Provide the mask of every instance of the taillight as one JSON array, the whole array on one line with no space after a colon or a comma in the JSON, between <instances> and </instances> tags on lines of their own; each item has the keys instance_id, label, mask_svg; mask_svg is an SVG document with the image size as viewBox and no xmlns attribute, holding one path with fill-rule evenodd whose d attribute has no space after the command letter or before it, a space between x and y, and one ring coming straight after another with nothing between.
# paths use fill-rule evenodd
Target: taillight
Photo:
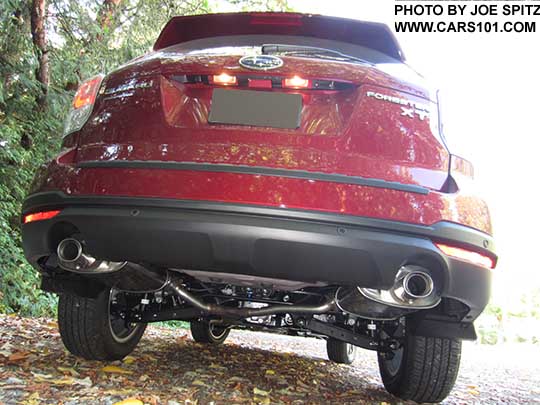
<instances>
[{"instance_id":1,"label":"taillight","mask_svg":"<svg viewBox=\"0 0 540 405\"><path fill-rule=\"evenodd\" d=\"M54 217L60 213L60 210L51 210L49 211L45 211L28 214L23 217L23 223L26 224L37 221L50 219Z\"/></svg>"},{"instance_id":2,"label":"taillight","mask_svg":"<svg viewBox=\"0 0 540 405\"><path fill-rule=\"evenodd\" d=\"M237 84L238 83L237 78L236 76L233 76L226 73L222 73L219 75L212 75L211 78L211 82L214 84L228 86L233 86Z\"/></svg>"},{"instance_id":3,"label":"taillight","mask_svg":"<svg viewBox=\"0 0 540 405\"><path fill-rule=\"evenodd\" d=\"M287 78L283 79L282 83L282 87L284 88L301 89L306 89L311 87L310 81L308 79L304 79L298 76L295 76L291 78Z\"/></svg>"},{"instance_id":4,"label":"taillight","mask_svg":"<svg viewBox=\"0 0 540 405\"><path fill-rule=\"evenodd\" d=\"M488 256L478 252L465 249L445 244L439 243L434 243L442 252L448 256L477 265L490 269L495 268L495 260Z\"/></svg>"},{"instance_id":5,"label":"taillight","mask_svg":"<svg viewBox=\"0 0 540 405\"><path fill-rule=\"evenodd\" d=\"M90 116L98 93L104 76L102 75L98 75L82 83L76 93L72 103L72 107L65 122L64 132L64 136L81 129Z\"/></svg>"}]
</instances>

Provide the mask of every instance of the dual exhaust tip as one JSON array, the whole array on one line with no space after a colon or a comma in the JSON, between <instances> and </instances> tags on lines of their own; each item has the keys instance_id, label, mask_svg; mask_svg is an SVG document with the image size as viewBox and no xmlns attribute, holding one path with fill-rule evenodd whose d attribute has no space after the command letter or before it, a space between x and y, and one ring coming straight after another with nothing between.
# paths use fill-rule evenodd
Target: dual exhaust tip
<instances>
[{"instance_id":1,"label":"dual exhaust tip","mask_svg":"<svg viewBox=\"0 0 540 405\"><path fill-rule=\"evenodd\" d=\"M429 271L422 267L414 265L407 265L400 268L395 277L393 286L388 290L382 290L358 287L357 290L366 298L375 302L393 307L411 309L427 309L435 307L440 301L440 296L437 292L434 281ZM63 239L58 245L57 250L58 262L61 268L72 272L88 274L111 273L126 267L127 262L116 262L99 260L85 253L83 243L74 237Z\"/></svg>"}]
</instances>

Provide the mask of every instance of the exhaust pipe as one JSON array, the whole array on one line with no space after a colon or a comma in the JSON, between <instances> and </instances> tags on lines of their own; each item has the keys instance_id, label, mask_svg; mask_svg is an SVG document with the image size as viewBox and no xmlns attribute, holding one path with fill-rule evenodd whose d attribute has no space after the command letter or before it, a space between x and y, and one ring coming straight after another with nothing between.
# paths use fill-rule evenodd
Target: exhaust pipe
<instances>
[{"instance_id":1,"label":"exhaust pipe","mask_svg":"<svg viewBox=\"0 0 540 405\"><path fill-rule=\"evenodd\" d=\"M422 299L429 297L433 290L433 281L430 275L426 273L422 272L412 272L405 275L402 282L403 292L401 299L405 301L405 300L409 300Z\"/></svg>"},{"instance_id":2,"label":"exhaust pipe","mask_svg":"<svg viewBox=\"0 0 540 405\"><path fill-rule=\"evenodd\" d=\"M115 262L99 260L84 252L83 244L78 239L72 238L65 238L57 245L57 251L58 263L61 268L68 271L85 274L99 274L115 272L123 268L126 264L126 262Z\"/></svg>"},{"instance_id":3,"label":"exhaust pipe","mask_svg":"<svg viewBox=\"0 0 540 405\"><path fill-rule=\"evenodd\" d=\"M357 288L360 293L366 298L374 301L378 303L394 307L408 309L427 309L432 308L439 304L441 299L436 288L434 281L429 271L419 266L411 265L407 265L400 268L395 278L394 285L388 290L383 290L364 288Z\"/></svg>"},{"instance_id":4,"label":"exhaust pipe","mask_svg":"<svg viewBox=\"0 0 540 405\"><path fill-rule=\"evenodd\" d=\"M275 305L262 308L237 308L227 307L203 302L183 288L178 282L173 281L168 285L175 295L188 302L201 311L201 315L212 315L224 317L242 319L246 318L288 313L313 314L321 314L331 311L335 306L335 300L330 300L318 306L286 305Z\"/></svg>"},{"instance_id":5,"label":"exhaust pipe","mask_svg":"<svg viewBox=\"0 0 540 405\"><path fill-rule=\"evenodd\" d=\"M57 248L57 253L60 260L65 263L71 263L76 261L82 256L83 250L82 244L77 240L73 238L69 238L62 240L59 244Z\"/></svg>"}]
</instances>

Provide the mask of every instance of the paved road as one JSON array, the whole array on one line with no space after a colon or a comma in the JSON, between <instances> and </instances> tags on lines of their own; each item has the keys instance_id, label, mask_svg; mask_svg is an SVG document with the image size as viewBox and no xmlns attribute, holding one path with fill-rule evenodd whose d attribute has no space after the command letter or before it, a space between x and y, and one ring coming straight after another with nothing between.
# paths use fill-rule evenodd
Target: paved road
<instances>
[{"instance_id":1,"label":"paved road","mask_svg":"<svg viewBox=\"0 0 540 405\"><path fill-rule=\"evenodd\" d=\"M107 363L83 361L68 354L62 346L55 321L49 320L0 316L0 404L22 404L61 403L71 405L87 403L111 404L129 398L136 398L145 403L174 405L178 404L285 403L322 403L327 404L400 403L385 391L379 380L375 353L360 350L353 366L336 365L326 359L324 341L239 331L234 331L222 347L208 347L194 343L184 329L149 328L139 346L132 355L122 362ZM461 374L455 389L445 403L449 404L494 403L540 403L540 348L529 346L490 347L467 344L464 349Z\"/></svg>"}]
</instances>

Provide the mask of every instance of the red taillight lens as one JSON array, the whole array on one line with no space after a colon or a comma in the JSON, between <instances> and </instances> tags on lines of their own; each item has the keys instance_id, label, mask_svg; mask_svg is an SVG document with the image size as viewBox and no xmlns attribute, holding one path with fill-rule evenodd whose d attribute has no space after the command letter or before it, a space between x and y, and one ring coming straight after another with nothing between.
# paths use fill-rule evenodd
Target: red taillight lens
<instances>
[{"instance_id":1,"label":"red taillight lens","mask_svg":"<svg viewBox=\"0 0 540 405\"><path fill-rule=\"evenodd\" d=\"M230 75L226 73L223 73L219 75L213 75L212 78L212 83L215 84L219 85L232 86L237 84L237 77L235 76Z\"/></svg>"},{"instance_id":2,"label":"red taillight lens","mask_svg":"<svg viewBox=\"0 0 540 405\"><path fill-rule=\"evenodd\" d=\"M26 224L32 222L43 220L51 219L57 215L62 211L59 210L53 210L49 211L45 211L28 214L23 217L23 223Z\"/></svg>"},{"instance_id":3,"label":"red taillight lens","mask_svg":"<svg viewBox=\"0 0 540 405\"><path fill-rule=\"evenodd\" d=\"M486 268L491 269L495 268L495 261L490 257L486 255L473 251L468 250L461 248L440 243L434 243L442 252L448 256L452 257L475 264Z\"/></svg>"},{"instance_id":4,"label":"red taillight lens","mask_svg":"<svg viewBox=\"0 0 540 405\"><path fill-rule=\"evenodd\" d=\"M310 88L310 82L308 79L304 79L298 76L295 76L291 78L287 78L283 79L282 83L282 87L286 88L299 89L303 89Z\"/></svg>"},{"instance_id":5,"label":"red taillight lens","mask_svg":"<svg viewBox=\"0 0 540 405\"><path fill-rule=\"evenodd\" d=\"M85 106L94 104L103 76L97 76L88 80L82 84L77 91L73 100L72 104L74 109L79 109Z\"/></svg>"},{"instance_id":6,"label":"red taillight lens","mask_svg":"<svg viewBox=\"0 0 540 405\"><path fill-rule=\"evenodd\" d=\"M251 15L250 25L266 25L283 26L287 26L298 27L303 25L301 15L289 15L281 13L269 13L259 14L255 13Z\"/></svg>"},{"instance_id":7,"label":"red taillight lens","mask_svg":"<svg viewBox=\"0 0 540 405\"><path fill-rule=\"evenodd\" d=\"M72 103L72 107L65 122L64 132L64 136L66 136L81 129L89 118L91 114L104 76L102 75L98 75L84 82L79 88L76 93Z\"/></svg>"}]
</instances>

